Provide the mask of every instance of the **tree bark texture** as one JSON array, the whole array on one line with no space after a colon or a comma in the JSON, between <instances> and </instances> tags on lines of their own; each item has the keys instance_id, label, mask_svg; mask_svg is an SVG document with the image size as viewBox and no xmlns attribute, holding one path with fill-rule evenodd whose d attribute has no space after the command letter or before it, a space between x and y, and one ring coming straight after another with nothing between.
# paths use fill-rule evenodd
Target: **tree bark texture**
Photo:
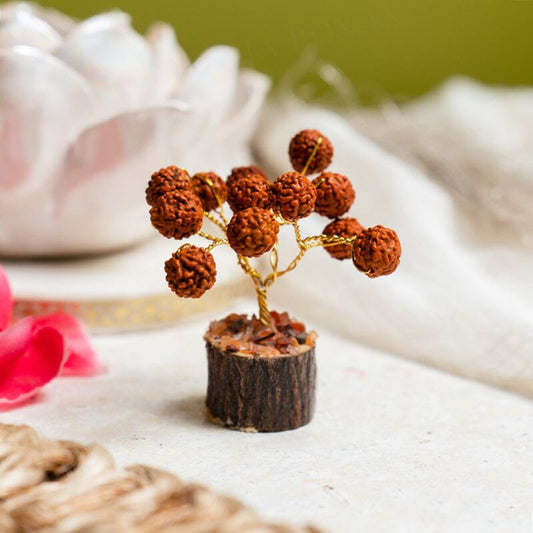
<instances>
[{"instance_id":1,"label":"tree bark texture","mask_svg":"<svg viewBox=\"0 0 533 533\"><path fill-rule=\"evenodd\" d=\"M315 346L300 355L284 355L277 357L255 357L251 355L240 355L234 352L220 350L207 341L208 373L208 383L206 403L208 418L215 422L228 427L244 431L273 432L298 428L310 422L314 412L316 376Z\"/></svg>"}]
</instances>

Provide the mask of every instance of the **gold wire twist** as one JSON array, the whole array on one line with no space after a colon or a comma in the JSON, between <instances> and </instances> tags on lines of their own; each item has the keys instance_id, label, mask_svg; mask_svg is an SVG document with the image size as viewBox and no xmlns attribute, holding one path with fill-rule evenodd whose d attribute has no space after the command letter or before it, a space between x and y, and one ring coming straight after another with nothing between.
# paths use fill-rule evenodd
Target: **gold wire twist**
<instances>
[{"instance_id":1,"label":"gold wire twist","mask_svg":"<svg viewBox=\"0 0 533 533\"><path fill-rule=\"evenodd\" d=\"M301 232L299 226L296 221L292 221L291 224L293 228L295 234L295 238L299 246L301 247L303 245L300 243L304 242L302 241Z\"/></svg>"},{"instance_id":2,"label":"gold wire twist","mask_svg":"<svg viewBox=\"0 0 533 533\"><path fill-rule=\"evenodd\" d=\"M325 247L343 244L351 245L356 241L357 236L347 237L343 237L336 235L324 235L323 234L316 236L310 236L303 240L304 245L307 249L318 246L322 246Z\"/></svg>"},{"instance_id":3,"label":"gold wire twist","mask_svg":"<svg viewBox=\"0 0 533 533\"><path fill-rule=\"evenodd\" d=\"M204 249L208 252L209 252L216 247L221 245L228 244L229 244L227 240L228 239L217 239Z\"/></svg>"},{"instance_id":4,"label":"gold wire twist","mask_svg":"<svg viewBox=\"0 0 533 533\"><path fill-rule=\"evenodd\" d=\"M272 327L272 322L270 313L268 308L267 301L267 289L256 286L256 290L258 302L260 318L261 323L266 326Z\"/></svg>"},{"instance_id":5,"label":"gold wire twist","mask_svg":"<svg viewBox=\"0 0 533 533\"><path fill-rule=\"evenodd\" d=\"M320 178L315 184L315 188L319 188L322 183L324 183L325 179L324 177Z\"/></svg>"},{"instance_id":6,"label":"gold wire twist","mask_svg":"<svg viewBox=\"0 0 533 533\"><path fill-rule=\"evenodd\" d=\"M262 284L262 279L260 274L250 264L248 258L242 255L238 255L238 262L241 267L245 273L251 276L255 283Z\"/></svg>"},{"instance_id":7,"label":"gold wire twist","mask_svg":"<svg viewBox=\"0 0 533 533\"><path fill-rule=\"evenodd\" d=\"M202 231L198 231L197 234L198 235L209 240L213 242L220 240L219 238L212 235L206 232Z\"/></svg>"},{"instance_id":8,"label":"gold wire twist","mask_svg":"<svg viewBox=\"0 0 533 533\"><path fill-rule=\"evenodd\" d=\"M216 225L225 233L226 231L226 224L222 222L215 217L209 212L204 211L204 216L207 218Z\"/></svg>"},{"instance_id":9,"label":"gold wire twist","mask_svg":"<svg viewBox=\"0 0 533 533\"><path fill-rule=\"evenodd\" d=\"M238 262L244 272L251 276L256 292L258 303L261 324L272 328L272 323L267 301L267 288L259 272L251 266L247 257L238 254Z\"/></svg>"},{"instance_id":10,"label":"gold wire twist","mask_svg":"<svg viewBox=\"0 0 533 533\"><path fill-rule=\"evenodd\" d=\"M277 277L278 271L278 265L279 259L277 251L277 242L276 242L273 247L270 253L269 257L271 269L272 270L273 282L274 282Z\"/></svg>"},{"instance_id":11,"label":"gold wire twist","mask_svg":"<svg viewBox=\"0 0 533 533\"><path fill-rule=\"evenodd\" d=\"M270 287L276 280L278 278L284 275L294 269L307 250L307 248L301 237L300 229L296 221L288 221L282 218L281 219L281 224L290 224L293 228L295 234L295 238L299 248L299 253L284 270L279 271L277 268L278 267L277 254L277 248L276 251L276 259L275 268L272 266L272 273L268 275L264 281L264 284L266 288Z\"/></svg>"},{"instance_id":12,"label":"gold wire twist","mask_svg":"<svg viewBox=\"0 0 533 533\"><path fill-rule=\"evenodd\" d=\"M322 143L322 137L319 137L314 147L312 152L309 157L302 171L302 174L306 175L309 167L314 157L315 156L320 144Z\"/></svg>"},{"instance_id":13,"label":"gold wire twist","mask_svg":"<svg viewBox=\"0 0 533 533\"><path fill-rule=\"evenodd\" d=\"M307 250L307 248L302 248L299 253L283 271L277 271L273 272L267 276L264 282L265 287L268 288L280 277L284 275L294 269L302 258Z\"/></svg>"},{"instance_id":14,"label":"gold wire twist","mask_svg":"<svg viewBox=\"0 0 533 533\"><path fill-rule=\"evenodd\" d=\"M308 250L314 247L320 246L324 247L342 244L352 245L357 236L347 238L335 235L331 236L320 234L322 235L311 236L303 239L301 235L301 231L296 221L287 221L282 219L281 224L291 224L295 234L295 238L299 248L299 252L284 270L279 271L277 268L277 260L274 268L272 266L272 273L267 276L263 283L264 287L268 289L278 278L295 269L299 262ZM277 258L277 249L276 256Z\"/></svg>"},{"instance_id":15,"label":"gold wire twist","mask_svg":"<svg viewBox=\"0 0 533 533\"><path fill-rule=\"evenodd\" d=\"M219 215L223 223L225 229L228 225L228 220L225 215L223 207L223 205L220 205L218 209L216 211Z\"/></svg>"}]
</instances>

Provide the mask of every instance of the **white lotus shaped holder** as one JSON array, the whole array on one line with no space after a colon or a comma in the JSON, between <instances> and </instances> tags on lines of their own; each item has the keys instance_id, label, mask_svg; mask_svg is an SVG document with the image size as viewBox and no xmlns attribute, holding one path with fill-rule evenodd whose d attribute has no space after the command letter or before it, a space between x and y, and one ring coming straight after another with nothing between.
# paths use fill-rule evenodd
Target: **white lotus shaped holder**
<instances>
[{"instance_id":1,"label":"white lotus shaped holder","mask_svg":"<svg viewBox=\"0 0 533 533\"><path fill-rule=\"evenodd\" d=\"M99 253L125 248L154 234L145 212L144 189L151 173L162 166L177 164L192 171L209 170L225 173L232 166L250 163L249 142L270 84L268 77L253 71L239 71L239 54L234 48L219 46L208 49L191 65L177 42L173 29L169 25L160 23L151 26L144 39L131 28L129 15L118 11L101 14L78 23L58 12L27 3L7 3L0 8L0 256L39 257Z\"/></svg>"}]
</instances>

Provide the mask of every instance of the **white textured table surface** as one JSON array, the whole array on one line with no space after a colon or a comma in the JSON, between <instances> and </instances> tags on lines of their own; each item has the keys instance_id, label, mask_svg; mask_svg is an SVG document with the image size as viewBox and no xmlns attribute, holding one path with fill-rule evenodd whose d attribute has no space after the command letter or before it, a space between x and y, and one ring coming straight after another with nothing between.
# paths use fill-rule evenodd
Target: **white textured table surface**
<instances>
[{"instance_id":1,"label":"white textured table surface","mask_svg":"<svg viewBox=\"0 0 533 533\"><path fill-rule=\"evenodd\" d=\"M528 400L362 347L321 331L318 347L319 380L316 417L309 426L290 432L270 434L247 434L218 428L203 420L203 402L206 385L206 366L202 334L210 317L203 316L182 323L175 328L123 335L94 337L94 343L110 371L105 375L90 379L64 378L49 385L37 401L16 410L0 413L2 423L28 423L49 437L99 442L110 450L121 465L142 462L170 470L188 480L198 481L243 500L267 518L294 523L314 523L332 533L430 532L530 532L533 501L533 406ZM235 304L232 310L254 310L253 301Z\"/></svg>"}]
</instances>

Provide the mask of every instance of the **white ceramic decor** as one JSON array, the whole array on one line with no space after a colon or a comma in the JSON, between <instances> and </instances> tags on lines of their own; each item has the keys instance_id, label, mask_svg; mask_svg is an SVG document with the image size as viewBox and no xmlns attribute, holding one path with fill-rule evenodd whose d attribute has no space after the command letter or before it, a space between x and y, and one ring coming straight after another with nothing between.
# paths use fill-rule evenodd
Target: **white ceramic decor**
<instances>
[{"instance_id":1,"label":"white ceramic decor","mask_svg":"<svg viewBox=\"0 0 533 533\"><path fill-rule=\"evenodd\" d=\"M24 3L7 3L0 6L0 256L54 256L104 252L123 248L140 241L152 233L143 193L151 173L163 166L175 164L191 171L210 170L224 173L234 166L251 162L248 144L270 83L268 77L253 71L239 71L238 50L223 45L210 48L191 65L177 42L172 27L161 23L151 26L144 38L132 28L128 14L117 11L97 15L79 23L55 11Z\"/></svg>"}]
</instances>

